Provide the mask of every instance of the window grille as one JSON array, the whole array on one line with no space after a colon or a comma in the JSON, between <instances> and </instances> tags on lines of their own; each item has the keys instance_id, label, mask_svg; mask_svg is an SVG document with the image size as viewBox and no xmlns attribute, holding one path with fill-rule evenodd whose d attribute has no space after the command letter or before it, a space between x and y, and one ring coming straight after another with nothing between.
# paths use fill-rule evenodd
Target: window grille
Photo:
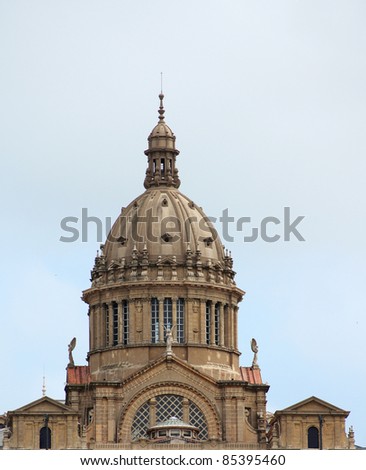
<instances>
[{"instance_id":1,"label":"window grille","mask_svg":"<svg viewBox=\"0 0 366 470\"><path fill-rule=\"evenodd\" d=\"M129 305L127 300L123 300L122 304L123 328L123 344L126 345L129 343Z\"/></svg>"},{"instance_id":2,"label":"window grille","mask_svg":"<svg viewBox=\"0 0 366 470\"><path fill-rule=\"evenodd\" d=\"M168 328L172 328L173 324L172 323L172 299L168 298L165 298L164 301L163 322L164 320L164 332ZM164 340L165 338L165 333L164 334Z\"/></svg>"},{"instance_id":3,"label":"window grille","mask_svg":"<svg viewBox=\"0 0 366 470\"><path fill-rule=\"evenodd\" d=\"M216 345L219 345L220 337L220 303L216 303L215 306L214 329L215 327L214 336L214 341Z\"/></svg>"},{"instance_id":4,"label":"window grille","mask_svg":"<svg viewBox=\"0 0 366 470\"><path fill-rule=\"evenodd\" d=\"M206 344L210 344L211 338L211 301L207 301L206 304Z\"/></svg>"},{"instance_id":5,"label":"window grille","mask_svg":"<svg viewBox=\"0 0 366 470\"><path fill-rule=\"evenodd\" d=\"M159 303L157 298L152 298L151 301L151 337L152 343L158 343L159 341Z\"/></svg>"},{"instance_id":6,"label":"window grille","mask_svg":"<svg viewBox=\"0 0 366 470\"><path fill-rule=\"evenodd\" d=\"M183 420L183 397L179 395L169 394L164 394L156 396L156 424L169 419L174 416L179 419ZM138 409L133 420L131 432L132 438L133 441L148 437L147 430L150 425L150 404L148 400ZM200 408L193 402L189 400L189 424L195 426L199 429L198 438L200 440L208 440L208 428L206 418Z\"/></svg>"},{"instance_id":7,"label":"window grille","mask_svg":"<svg viewBox=\"0 0 366 470\"><path fill-rule=\"evenodd\" d=\"M112 327L112 334L113 339L112 344L117 346L119 338L118 337L118 304L115 302L113 302L112 305L113 312Z\"/></svg>"},{"instance_id":8,"label":"window grille","mask_svg":"<svg viewBox=\"0 0 366 470\"><path fill-rule=\"evenodd\" d=\"M132 441L138 440L138 439L147 437L147 430L149 426L149 422L150 416L149 418L150 411L149 402L145 402L138 410L135 415L132 425Z\"/></svg>"},{"instance_id":9,"label":"window grille","mask_svg":"<svg viewBox=\"0 0 366 470\"><path fill-rule=\"evenodd\" d=\"M177 342L180 343L184 343L185 340L184 335L184 306L185 308L184 299L178 299L177 302L177 331L176 329L177 335Z\"/></svg>"}]
</instances>

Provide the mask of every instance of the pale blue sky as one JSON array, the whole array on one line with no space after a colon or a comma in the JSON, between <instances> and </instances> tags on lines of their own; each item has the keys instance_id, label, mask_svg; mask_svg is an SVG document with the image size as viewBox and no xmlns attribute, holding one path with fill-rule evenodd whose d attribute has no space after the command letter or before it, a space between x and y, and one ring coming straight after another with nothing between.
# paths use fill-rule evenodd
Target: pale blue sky
<instances>
[{"instance_id":1,"label":"pale blue sky","mask_svg":"<svg viewBox=\"0 0 366 470\"><path fill-rule=\"evenodd\" d=\"M267 215L283 219L283 207L290 207L292 216L306 216L298 227L306 241L243 243L243 233L230 230L236 241L224 244L232 251L238 286L247 292L240 309L239 333L242 365L251 364L250 338L257 338L262 376L271 386L268 396L268 410L281 409L313 395L352 412L346 423L355 427L357 444L366 446L365 283L365 215L366 3L361 0L198 1L49 0L0 0L0 131L2 226L1 329L3 362L0 386L0 413L41 397L42 377L45 372L49 397L63 398L68 342L76 335L75 362L84 365L88 347L87 307L80 299L81 291L89 287L89 274L99 245L92 230L88 242L60 243L60 220L68 216L80 217L82 208L87 208L90 215L116 218L120 209L143 191L146 139L157 119L160 72L164 72L166 119L176 135L182 192L190 196L209 216L220 217L226 207L235 218L249 216L256 225Z\"/></svg>"}]
</instances>

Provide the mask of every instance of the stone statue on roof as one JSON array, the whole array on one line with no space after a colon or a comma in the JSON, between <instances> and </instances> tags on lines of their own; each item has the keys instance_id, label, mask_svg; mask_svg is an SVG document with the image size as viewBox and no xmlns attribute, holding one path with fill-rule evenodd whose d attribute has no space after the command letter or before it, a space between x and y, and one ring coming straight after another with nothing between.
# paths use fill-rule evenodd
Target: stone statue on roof
<instances>
[{"instance_id":1,"label":"stone statue on roof","mask_svg":"<svg viewBox=\"0 0 366 470\"><path fill-rule=\"evenodd\" d=\"M258 348L257 341L253 338L252 337L251 344L251 348L254 355L252 363L252 367L254 368L258 368L259 367L258 365L257 358Z\"/></svg>"},{"instance_id":2,"label":"stone statue on roof","mask_svg":"<svg viewBox=\"0 0 366 470\"><path fill-rule=\"evenodd\" d=\"M68 344L68 348L69 360L68 367L75 367L74 361L73 357L72 352L74 349L76 345L76 338L74 337L71 341L69 345Z\"/></svg>"}]
</instances>

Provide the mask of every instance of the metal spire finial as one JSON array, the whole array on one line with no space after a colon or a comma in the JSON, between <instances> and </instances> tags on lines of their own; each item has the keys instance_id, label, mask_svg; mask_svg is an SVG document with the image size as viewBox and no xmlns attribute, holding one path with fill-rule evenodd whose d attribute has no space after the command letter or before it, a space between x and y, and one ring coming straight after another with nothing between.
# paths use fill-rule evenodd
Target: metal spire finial
<instances>
[{"instance_id":1,"label":"metal spire finial","mask_svg":"<svg viewBox=\"0 0 366 470\"><path fill-rule=\"evenodd\" d=\"M46 394L46 387L45 380L45 376L43 376L43 380L42 391L42 396L44 397Z\"/></svg>"},{"instance_id":2,"label":"metal spire finial","mask_svg":"<svg viewBox=\"0 0 366 470\"><path fill-rule=\"evenodd\" d=\"M158 110L159 116L159 121L162 122L164 121L164 116L165 110L163 104L164 95L161 92L159 95L160 103L159 112Z\"/></svg>"},{"instance_id":3,"label":"metal spire finial","mask_svg":"<svg viewBox=\"0 0 366 470\"><path fill-rule=\"evenodd\" d=\"M159 113L159 121L162 122L164 121L164 116L165 110L163 104L164 95L163 92L163 74L161 71L161 91L159 95L160 102Z\"/></svg>"}]
</instances>

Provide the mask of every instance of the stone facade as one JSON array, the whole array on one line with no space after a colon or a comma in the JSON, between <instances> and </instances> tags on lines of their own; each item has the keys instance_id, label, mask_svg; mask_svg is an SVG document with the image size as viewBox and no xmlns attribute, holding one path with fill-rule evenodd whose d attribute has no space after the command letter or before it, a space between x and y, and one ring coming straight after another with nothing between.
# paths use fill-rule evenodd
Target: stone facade
<instances>
[{"instance_id":1,"label":"stone facade","mask_svg":"<svg viewBox=\"0 0 366 470\"><path fill-rule=\"evenodd\" d=\"M84 447L78 422L79 418L78 414L71 408L46 396L38 400L7 414L7 422L9 430L4 438L4 449L80 449Z\"/></svg>"},{"instance_id":2,"label":"stone facade","mask_svg":"<svg viewBox=\"0 0 366 470\"><path fill-rule=\"evenodd\" d=\"M165 122L163 100L160 94L159 121L148 137L147 168L144 182L145 192L123 208L95 260L91 275L91 285L83 293L82 299L88 305L89 339L88 365L75 365L72 356L75 340L69 344L70 361L67 368L65 406L47 397L7 414L10 436L3 441L6 448L39 448L44 446L40 433L51 433L51 448L126 449L170 448L229 449L306 448L308 427L317 427L318 414L323 414L322 441L325 448L349 448L345 432L345 418L349 414L315 398L276 413L269 425L267 421L266 396L270 386L263 383L257 360L257 344L252 339L253 364L245 368L239 364L238 335L239 304L245 293L236 286L231 254L223 245L215 229L200 207L179 191L180 183L176 160L179 153L175 145L175 136ZM174 423L177 439L164 440L164 423ZM177 423L182 423L182 428L177 430Z\"/></svg>"},{"instance_id":3,"label":"stone facade","mask_svg":"<svg viewBox=\"0 0 366 470\"><path fill-rule=\"evenodd\" d=\"M352 429L346 437L345 425L345 420L348 416L349 412L336 407L316 397L311 397L303 401L280 411L276 411L273 418L270 423L270 430L268 434L270 448L291 449L317 448L326 449L343 449L354 448L354 437Z\"/></svg>"}]
</instances>

